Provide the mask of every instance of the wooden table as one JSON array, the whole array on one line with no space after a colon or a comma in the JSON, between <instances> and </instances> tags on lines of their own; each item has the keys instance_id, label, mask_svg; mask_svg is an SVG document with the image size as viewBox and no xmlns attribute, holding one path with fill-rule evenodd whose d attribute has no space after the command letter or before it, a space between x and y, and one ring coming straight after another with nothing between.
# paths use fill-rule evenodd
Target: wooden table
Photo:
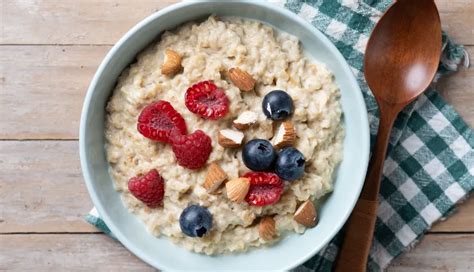
<instances>
[{"instance_id":1,"label":"wooden table","mask_svg":"<svg viewBox=\"0 0 474 272\"><path fill-rule=\"evenodd\" d=\"M78 152L78 130L82 102L88 85L98 65L112 45L132 26L148 15L176 1L128 0L42 0L0 0L1 22L0 53L0 270L57 270L84 269L113 271L118 270L153 270L114 241L84 222L83 216L92 206L82 178ZM433 271L474 270L474 198L461 205L457 213L444 222L436 224L416 248L395 261L388 271ZM474 0L437 0L444 28L457 42L466 44L469 52L474 56ZM439 89L447 100L455 107L472 127L474 123L474 70L469 68L439 82Z\"/></svg>"}]
</instances>

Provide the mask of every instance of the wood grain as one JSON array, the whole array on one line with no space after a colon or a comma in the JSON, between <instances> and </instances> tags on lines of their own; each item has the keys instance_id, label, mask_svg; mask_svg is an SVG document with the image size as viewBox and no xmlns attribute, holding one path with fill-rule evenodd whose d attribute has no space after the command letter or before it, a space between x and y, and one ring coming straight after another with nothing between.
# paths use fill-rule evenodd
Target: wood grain
<instances>
[{"instance_id":1,"label":"wood grain","mask_svg":"<svg viewBox=\"0 0 474 272\"><path fill-rule=\"evenodd\" d=\"M88 85L95 71L108 50L109 46L0 46L0 139L77 139L78 135L79 123L82 104Z\"/></svg>"},{"instance_id":2,"label":"wood grain","mask_svg":"<svg viewBox=\"0 0 474 272\"><path fill-rule=\"evenodd\" d=\"M82 178L78 154L78 143L74 141L0 141L0 233L20 232L98 232L95 228L84 222L83 217L93 206L90 200Z\"/></svg>"},{"instance_id":3,"label":"wood grain","mask_svg":"<svg viewBox=\"0 0 474 272\"><path fill-rule=\"evenodd\" d=\"M102 234L79 234L73 235L69 234L46 234L44 235L4 235L0 236L0 271L114 271L156 271L137 258L118 242Z\"/></svg>"},{"instance_id":4,"label":"wood grain","mask_svg":"<svg viewBox=\"0 0 474 272\"><path fill-rule=\"evenodd\" d=\"M436 3L440 12L440 16L443 28L456 42L467 45L474 45L474 16L472 16L474 13L474 1L470 0L435 0L435 4Z\"/></svg>"},{"instance_id":5,"label":"wood grain","mask_svg":"<svg viewBox=\"0 0 474 272\"><path fill-rule=\"evenodd\" d=\"M15 271L33 270L38 271L62 271L71 269L85 271L153 271L150 267L141 261L116 241L102 234L45 234L41 235L0 235L0 270ZM392 272L399 271L472 271L474 263L472 252L474 251L474 235L427 235L415 249L397 259L388 271Z\"/></svg>"},{"instance_id":6,"label":"wood grain","mask_svg":"<svg viewBox=\"0 0 474 272\"><path fill-rule=\"evenodd\" d=\"M445 271L473 271L474 267L474 235L428 235L412 250L408 253L404 254L394 261L388 270L389 272L408 271L426 272Z\"/></svg>"},{"instance_id":7,"label":"wood grain","mask_svg":"<svg viewBox=\"0 0 474 272\"><path fill-rule=\"evenodd\" d=\"M2 16L3 32L0 38L0 44L113 44L132 27L147 16L173 3L179 2L179 0L141 0L127 1L105 0L98 1L94 0L56 0L46 1L34 0L36 1L2 1ZM22 23L18 23L20 17Z\"/></svg>"},{"instance_id":8,"label":"wood grain","mask_svg":"<svg viewBox=\"0 0 474 272\"><path fill-rule=\"evenodd\" d=\"M101 1L87 0L78 1L72 0L36 1L2 1L2 35L0 35L0 44L113 44L127 31L134 25L147 16L160 9L178 1L179 0L143 0L127 1L105 0ZM444 29L460 43L474 45L473 24L474 2L467 0L437 0ZM20 17L22 23L17 23Z\"/></svg>"}]
</instances>

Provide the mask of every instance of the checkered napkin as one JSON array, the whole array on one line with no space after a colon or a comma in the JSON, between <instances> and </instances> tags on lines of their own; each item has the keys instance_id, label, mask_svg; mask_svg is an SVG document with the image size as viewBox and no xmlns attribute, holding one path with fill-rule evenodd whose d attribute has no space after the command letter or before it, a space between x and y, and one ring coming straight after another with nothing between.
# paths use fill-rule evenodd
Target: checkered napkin
<instances>
[{"instance_id":1,"label":"checkered napkin","mask_svg":"<svg viewBox=\"0 0 474 272\"><path fill-rule=\"evenodd\" d=\"M447 104L431 86L423 95L401 112L394 126L384 169L380 195L380 202L374 238L367 269L371 271L382 271L393 258L410 249L436 221L449 215L457 202L467 197L474 187L474 134L452 107ZM328 36L344 56L351 67L363 92L369 116L372 144L376 136L378 123L378 112L376 102L365 81L362 69L365 47L372 29L377 21L390 4L390 0L315 0L311 1L289 0L287 1L271 1L292 11L305 19ZM461 63L468 67L468 58L462 46L452 43L447 36L443 34L443 54L435 81L442 75L456 70ZM315 256L295 270L300 271L331 271L341 240L341 235L337 235L328 245ZM110 231L94 209L90 214L86 216L86 220L111 236Z\"/></svg>"}]
</instances>

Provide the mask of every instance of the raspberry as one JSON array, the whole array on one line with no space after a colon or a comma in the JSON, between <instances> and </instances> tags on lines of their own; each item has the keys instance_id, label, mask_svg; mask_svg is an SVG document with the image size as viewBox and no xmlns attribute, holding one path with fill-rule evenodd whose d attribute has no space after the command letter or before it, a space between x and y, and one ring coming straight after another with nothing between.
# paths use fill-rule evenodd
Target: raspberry
<instances>
[{"instance_id":1,"label":"raspberry","mask_svg":"<svg viewBox=\"0 0 474 272\"><path fill-rule=\"evenodd\" d=\"M259 172L248 172L242 177L250 179L250 187L248 192L246 196L246 200L249 205L258 206L264 206L273 204L279 201L281 195L283 191L283 183L279 177L275 173Z\"/></svg>"},{"instance_id":2,"label":"raspberry","mask_svg":"<svg viewBox=\"0 0 474 272\"><path fill-rule=\"evenodd\" d=\"M185 95L185 104L188 109L192 112L206 119L211 119L215 120L223 117L227 114L229 106L229 101L223 89L217 87L212 81L208 80L197 83L188 88Z\"/></svg>"},{"instance_id":3,"label":"raspberry","mask_svg":"<svg viewBox=\"0 0 474 272\"><path fill-rule=\"evenodd\" d=\"M203 131L198 130L188 135L181 135L175 131L172 132L170 137L172 144L172 149L176 157L178 164L189 169L198 169L204 166L206 163L212 150L211 139L210 137L206 135Z\"/></svg>"},{"instance_id":4,"label":"raspberry","mask_svg":"<svg viewBox=\"0 0 474 272\"><path fill-rule=\"evenodd\" d=\"M183 118L173 107L169 102L160 100L151 104L150 104L143 109L138 119L137 130L144 136L152 140L163 142L169 142L169 135L171 130L175 129L179 130L181 134L186 134L187 131L185 122Z\"/></svg>"},{"instance_id":5,"label":"raspberry","mask_svg":"<svg viewBox=\"0 0 474 272\"><path fill-rule=\"evenodd\" d=\"M154 208L160 205L164 197L164 179L160 175L157 170L153 169L146 174L133 177L129 180L128 185L129 191L138 199L151 208Z\"/></svg>"}]
</instances>

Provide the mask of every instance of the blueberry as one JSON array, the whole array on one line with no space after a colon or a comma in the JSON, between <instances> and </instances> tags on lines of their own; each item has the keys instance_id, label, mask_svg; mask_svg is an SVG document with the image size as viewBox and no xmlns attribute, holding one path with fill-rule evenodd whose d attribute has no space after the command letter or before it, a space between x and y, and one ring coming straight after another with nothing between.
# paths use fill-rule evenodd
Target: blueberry
<instances>
[{"instance_id":1,"label":"blueberry","mask_svg":"<svg viewBox=\"0 0 474 272\"><path fill-rule=\"evenodd\" d=\"M291 181L301 178L303 176L305 167L305 159L302 153L296 149L292 147L288 147L280 151L276 162L275 171L278 176L284 180Z\"/></svg>"},{"instance_id":2,"label":"blueberry","mask_svg":"<svg viewBox=\"0 0 474 272\"><path fill-rule=\"evenodd\" d=\"M204 207L197 205L191 205L184 209L180 216L179 221L182 232L187 235L191 237L202 237L211 229L212 225L212 216L210 212Z\"/></svg>"},{"instance_id":3,"label":"blueberry","mask_svg":"<svg viewBox=\"0 0 474 272\"><path fill-rule=\"evenodd\" d=\"M263 171L268 170L272 168L277 155L275 150L270 142L266 140L260 139L255 139L246 143L242 151L242 158L245 165L250 169L254 171Z\"/></svg>"},{"instance_id":4,"label":"blueberry","mask_svg":"<svg viewBox=\"0 0 474 272\"><path fill-rule=\"evenodd\" d=\"M293 102L291 97L285 91L279 90L274 90L265 95L262 104L262 108L265 115L269 118L273 120L280 120L287 119L293 112Z\"/></svg>"}]
</instances>

